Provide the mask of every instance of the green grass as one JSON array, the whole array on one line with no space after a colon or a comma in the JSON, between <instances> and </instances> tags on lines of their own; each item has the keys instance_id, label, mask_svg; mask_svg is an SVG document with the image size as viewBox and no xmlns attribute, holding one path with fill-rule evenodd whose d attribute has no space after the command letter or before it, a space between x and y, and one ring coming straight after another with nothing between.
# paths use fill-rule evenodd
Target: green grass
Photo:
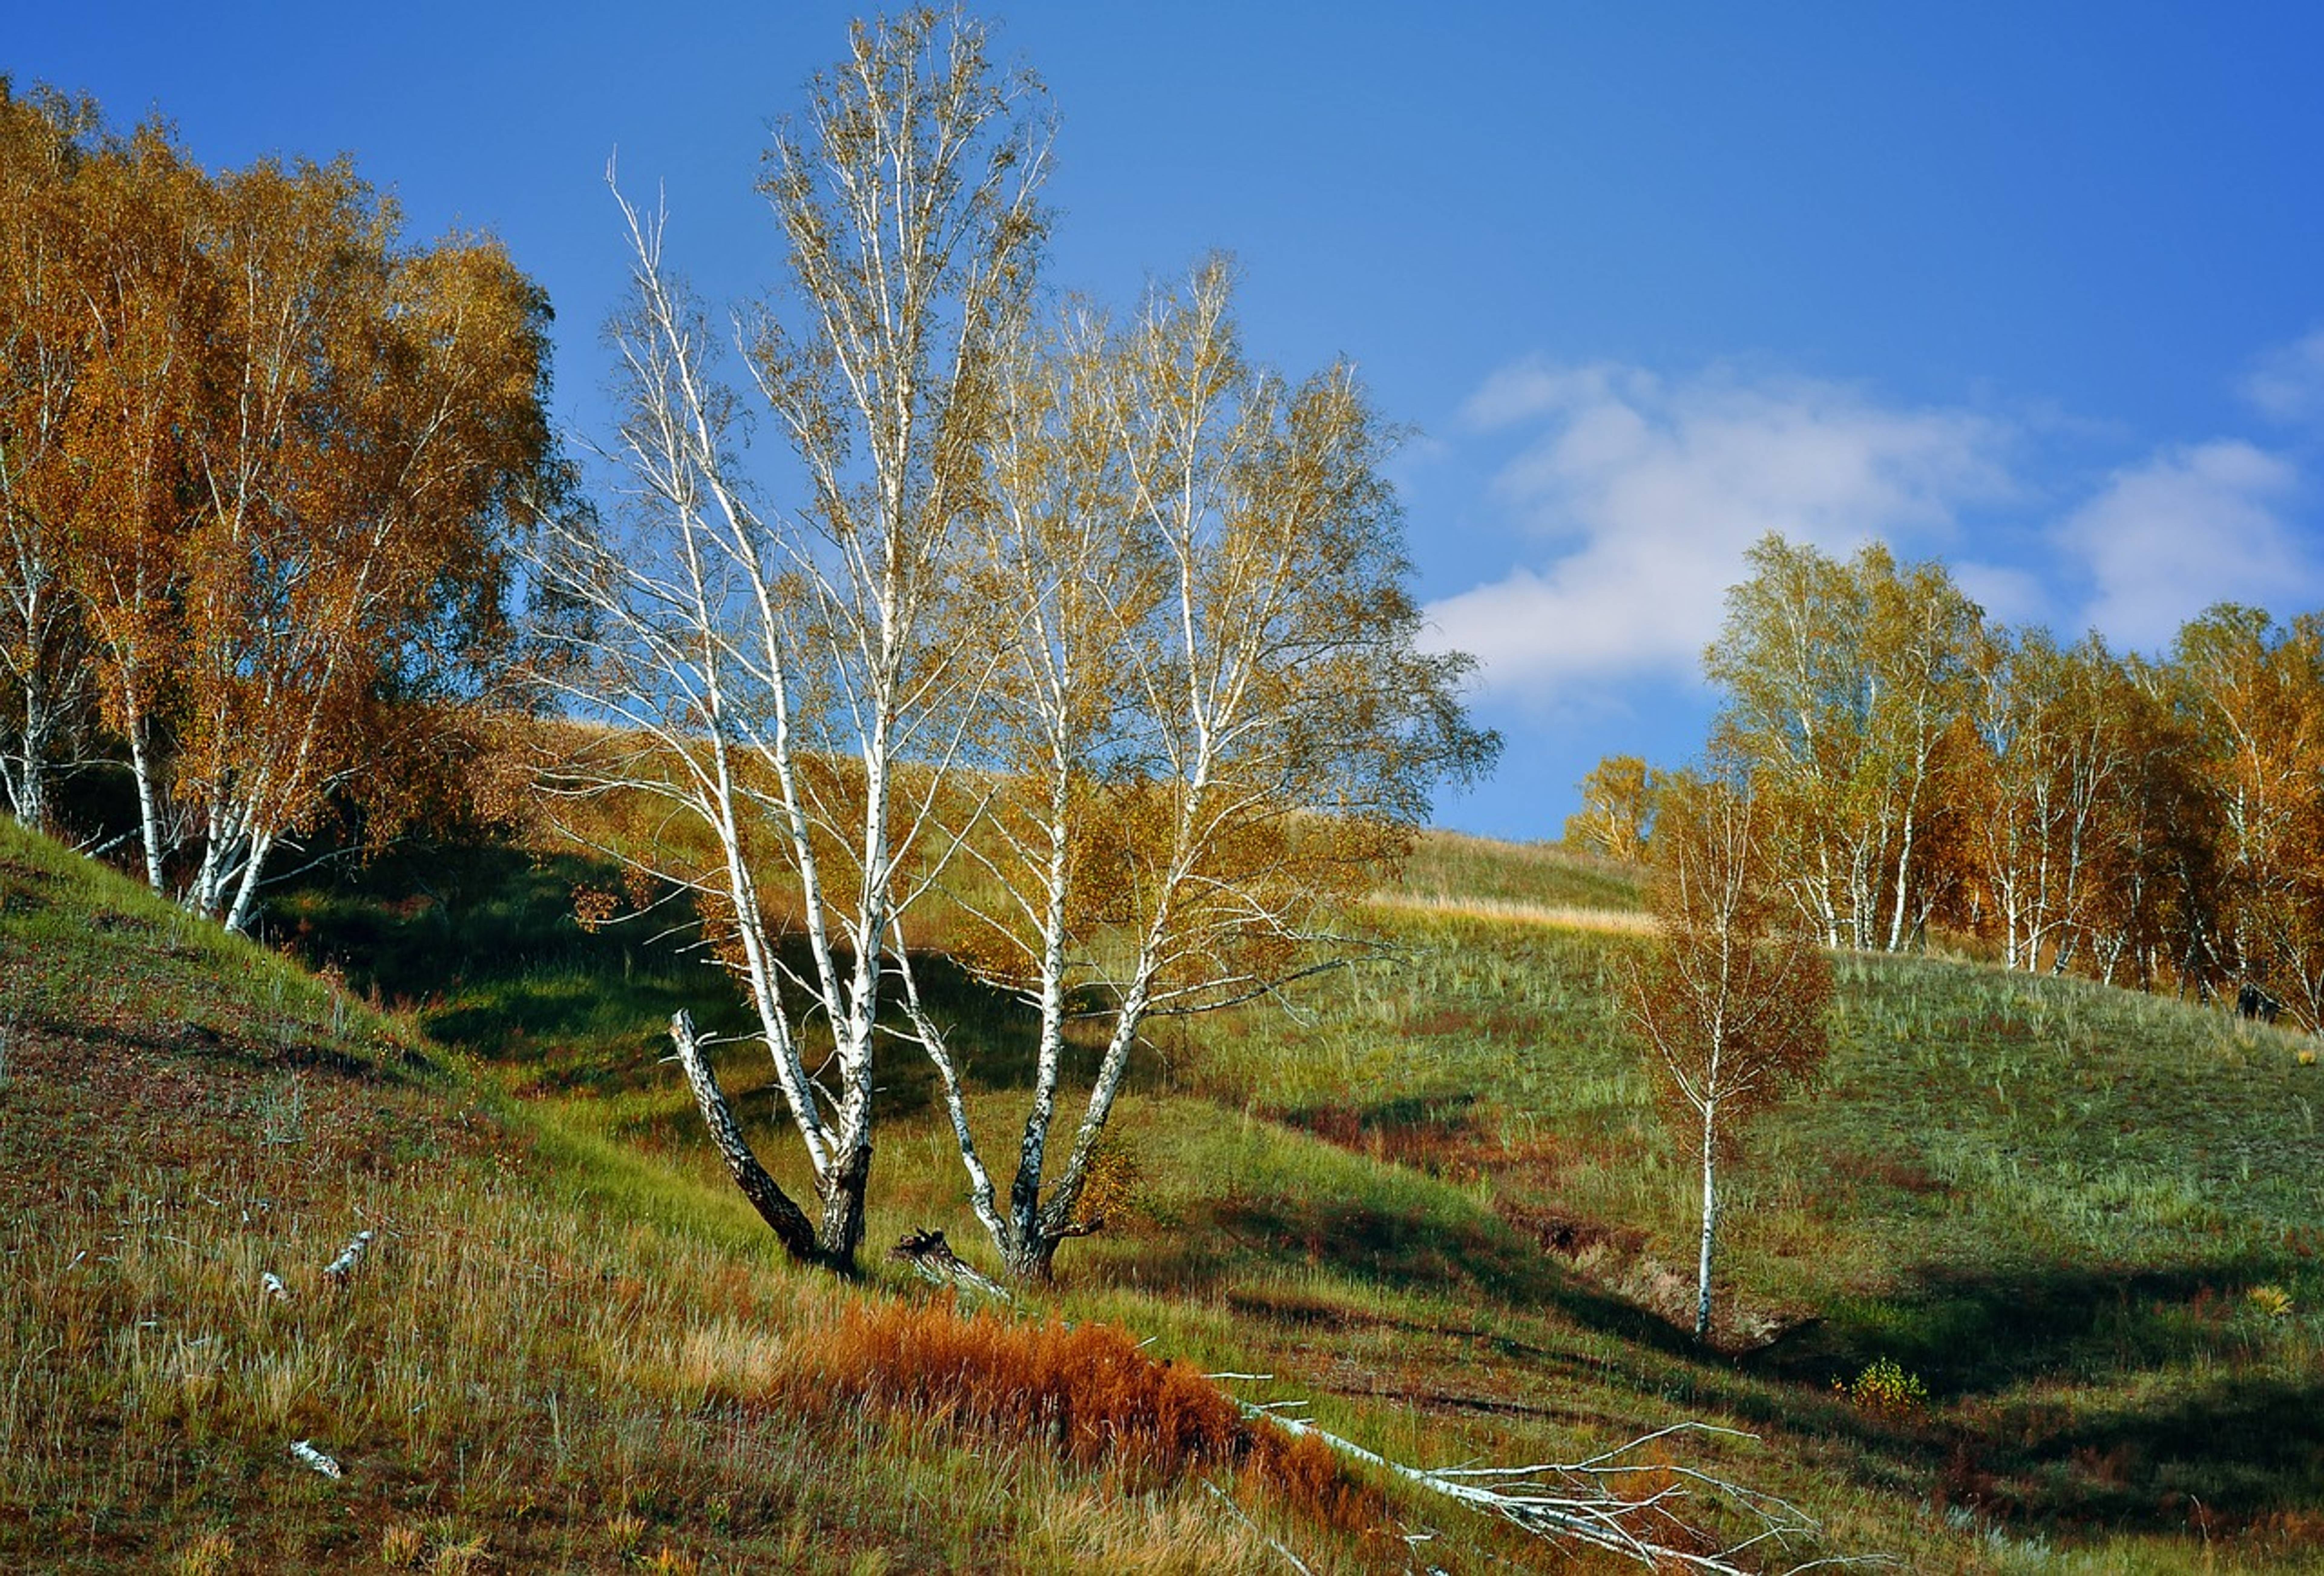
<instances>
[{"instance_id":1,"label":"green grass","mask_svg":"<svg viewBox=\"0 0 2324 1576\"><path fill-rule=\"evenodd\" d=\"M1693 1174L1661 1129L1618 1001L1636 874L1563 852L1429 835L1401 889L1429 901L1368 910L1394 957L1317 980L1294 1006L1159 1026L1115 1122L1128 1191L1112 1230L1069 1246L1044 1308L1120 1323L1181 1361L1277 1376L1249 1395L1308 1400L1325 1424L1404 1460L1571 1460L1684 1415L1760 1434L1688 1452L1819 1513L1838 1552L1892 1554L1905 1570L2181 1571L2323 1567L2323 1190L2313 1119L2324 1079L2292 1037L2181 1005L1941 960L1842 959L1834 1054L1814 1094L1766 1118L1730 1173L1720 1352L1697 1350L1674 1317L1691 1297ZM502 1566L632 1566L665 1546L706 1568L996 1563L1028 1570L1280 1565L1205 1498L1067 1470L1036 1444L752 1412L751 1378L854 1300L899 1291L877 1246L927 1225L988 1264L922 1069L900 1056L885 1079L866 1288L787 1270L708 1153L660 1034L674 1007L739 1028L724 981L630 924L587 934L571 920L571 890L605 877L576 860L487 848L305 894L280 908L277 932L346 979L343 993L17 841L0 896L0 970L18 1014L2 1101L51 1079L60 1044L97 1068L107 1046L140 1046L139 1090L210 1090L189 1152L290 1206L260 1229L136 1201L186 1196L137 1147L184 1125L150 1118L108 1153L115 1193L40 1206L12 1248L103 1237L115 1218L201 1246L140 1249L139 1297L88 1326L116 1340L123 1308L176 1297L173 1328L217 1325L292 1374L202 1380L106 1346L132 1396L211 1383L199 1447L146 1424L73 1448L19 1377L13 1416L48 1442L0 1481L0 1546L69 1548L91 1569L179 1558L214 1532L254 1568L287 1551L383 1561L390 1531L446 1562L477 1536ZM316 1271L359 1206L396 1229L358 1295L293 1332L256 1322L244 1282L262 1257ZM975 1070L973 1116L990 1155L1010 1151L1025 1071L1023 1015L948 973L937 987ZM1541 1556L1462 1512L1399 1500L1447 1570ZM774 1113L763 1057L733 1046L720 1065L778 1176L805 1181ZM357 1496L289 1468L281 1433L355 1418ZM1350 1545L1258 1505L1257 1515L1319 1568L1405 1568L1402 1550ZM1926 1405L1881 1414L1833 1388L1887 1358L1924 1383ZM66 1079L42 1099L23 1174L51 1175L53 1138L103 1092ZM47 1329L40 1276L17 1272L0 1330Z\"/></svg>"},{"instance_id":2,"label":"green grass","mask_svg":"<svg viewBox=\"0 0 2324 1576\"><path fill-rule=\"evenodd\" d=\"M13 830L0 829L0 988L9 1043L0 1142L0 1566L51 1570L663 1570L1209 1569L1257 1563L1264 1545L1193 1483L1130 1481L1064 1462L1045 1441L758 1399L852 1307L903 1289L890 1276L858 1288L780 1265L731 1189L559 1119L559 1101L519 1103L456 1067L409 1017L384 1016L279 956L196 925L120 880ZM1333 1570L1366 1565L1362 1544L1313 1528L1296 1533ZM321 1272L359 1228L375 1238L344 1286ZM329 1480L291 1459L299 1439L337 1458L346 1475ZM1244 1512L1283 1532L1298 1521L1246 1494Z\"/></svg>"}]
</instances>

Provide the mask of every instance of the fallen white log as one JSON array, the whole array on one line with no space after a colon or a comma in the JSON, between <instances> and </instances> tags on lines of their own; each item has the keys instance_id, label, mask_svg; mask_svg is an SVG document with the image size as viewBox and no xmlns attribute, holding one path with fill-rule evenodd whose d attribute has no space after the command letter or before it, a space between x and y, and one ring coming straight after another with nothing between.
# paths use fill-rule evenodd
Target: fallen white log
<instances>
[{"instance_id":1,"label":"fallen white log","mask_svg":"<svg viewBox=\"0 0 2324 1576\"><path fill-rule=\"evenodd\" d=\"M334 1479L344 1478L343 1469L335 1459L315 1448L309 1440L300 1440L290 1445L290 1453L296 1460L320 1474Z\"/></svg>"}]
</instances>

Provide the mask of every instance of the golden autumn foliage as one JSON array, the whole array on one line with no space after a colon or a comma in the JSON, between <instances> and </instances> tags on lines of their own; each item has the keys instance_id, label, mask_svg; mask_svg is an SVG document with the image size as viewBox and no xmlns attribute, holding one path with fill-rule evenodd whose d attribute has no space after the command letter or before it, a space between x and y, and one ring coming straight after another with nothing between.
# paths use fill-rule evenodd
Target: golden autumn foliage
<instances>
[{"instance_id":1,"label":"golden autumn foliage","mask_svg":"<svg viewBox=\"0 0 2324 1576\"><path fill-rule=\"evenodd\" d=\"M5 352L0 440L11 482L0 502L11 538L45 543L46 567L22 552L0 577L21 605L42 572L64 589L104 724L124 742L137 784L148 880L185 886L197 909L245 924L270 854L344 798L390 825L409 814L448 732L444 704L478 694L505 639L509 538L558 486L545 417L547 301L493 239L462 235L418 247L402 239L400 217L347 163L260 161L240 171L204 173L160 124L115 136L88 106L0 94L0 149L15 242L0 263L0 346ZM19 760L35 757L33 723L9 721Z\"/></svg>"},{"instance_id":2,"label":"golden autumn foliage","mask_svg":"<svg viewBox=\"0 0 2324 1576\"><path fill-rule=\"evenodd\" d=\"M1148 1020L1257 1000L1362 950L1338 918L1403 855L1436 782L1480 771L1499 741L1470 726L1458 702L1467 658L1422 650L1397 499L1381 474L1393 439L1345 365L1296 382L1246 358L1232 312L1232 269L1212 257L1120 327L1084 304L1047 328L1026 324L1001 365L987 507L967 535L959 643L990 672L965 735L982 772L935 803L956 852L940 883L971 922L954 955L1037 1011L1034 1083L1005 1199L975 1147L941 1025L915 1011L915 1028L942 1075L977 1216L1014 1274L1043 1279L1059 1241L1104 1226L1082 1196L1132 1050ZM1102 1046L1069 1151L1053 1154L1068 1024L1089 1024Z\"/></svg>"},{"instance_id":3,"label":"golden autumn foliage","mask_svg":"<svg viewBox=\"0 0 2324 1576\"><path fill-rule=\"evenodd\" d=\"M542 671L606 729L551 763L543 782L573 834L692 896L711 947L751 1005L818 1193L824 1219L802 1256L845 1266L859 1245L881 1012L900 1008L938 1072L977 1214L1015 1274L1045 1276L1058 1240L1101 1228L1079 1201L1143 1023L1258 999L1357 948L1333 919L1404 847L1436 780L1481 770L1498 742L1470 726L1457 700L1467 659L1423 650L1395 495L1381 474L1393 438L1345 365L1296 382L1246 360L1231 315L1231 270L1213 258L1119 327L1086 306L1047 322L1033 284L1048 217L1038 200L1050 125L1038 82L993 67L983 24L922 9L854 29L850 51L778 130L761 185L783 228L783 285L743 333L752 381L786 451L770 476L742 468L741 394L725 384L707 314L664 268L661 217L621 202L633 255L633 300L615 329L624 408L617 439L628 507L605 527L546 532L538 567L551 594L584 613ZM977 1152L958 1074L912 971L936 947L1038 1012L1035 1082L1010 1181L997 1186ZM1103 1046L1070 1146L1051 1146L1070 1020ZM796 1214L739 1138L721 1153L780 1234ZM724 1131L713 1070L688 1064L706 1121Z\"/></svg>"},{"instance_id":4,"label":"golden autumn foliage","mask_svg":"<svg viewBox=\"0 0 2324 1576\"><path fill-rule=\"evenodd\" d=\"M1799 917L1778 888L1761 827L1766 810L1745 791L1725 782L1680 776L1666 785L1656 818L1649 903L1657 923L1657 940L1646 960L1633 968L1627 994L1630 1018L1648 1048L1659 1098L1673 1131L1697 1152L1702 1194L1695 1337L1707 1339L1711 1320L1713 1258L1719 1213L1717 1169L1746 1120L1809 1079L1829 1050L1825 1018L1833 990L1830 963L1801 932Z\"/></svg>"},{"instance_id":5,"label":"golden autumn foliage","mask_svg":"<svg viewBox=\"0 0 2324 1576\"><path fill-rule=\"evenodd\" d=\"M1892 950L1921 944L1932 924L1993 941L2006 965L2232 999L2246 989L2278 997L2303 1025L2324 1020L2324 615L2302 614L2283 624L2259 609L2221 604L2186 623L2168 652L2116 654L2095 633L2067 648L2043 629L1989 625L1939 564L1900 565L1877 543L1846 562L1771 535L1753 548L1705 668L1725 698L1711 741L1714 756L1750 782L1775 873L1794 908L1828 945Z\"/></svg>"}]
</instances>

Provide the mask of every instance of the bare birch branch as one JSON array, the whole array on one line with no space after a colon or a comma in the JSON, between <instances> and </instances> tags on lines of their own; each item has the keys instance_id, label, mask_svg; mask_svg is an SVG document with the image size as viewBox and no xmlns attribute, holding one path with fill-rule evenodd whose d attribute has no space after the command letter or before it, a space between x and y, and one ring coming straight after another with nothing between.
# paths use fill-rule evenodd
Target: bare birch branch
<instances>
[{"instance_id":1,"label":"bare birch branch","mask_svg":"<svg viewBox=\"0 0 2324 1576\"><path fill-rule=\"evenodd\" d=\"M1658 1429L1577 1462L1425 1469L1389 1459L1284 1410L1301 1403L1238 1403L1247 1416L1269 1419L1295 1434L1313 1435L1343 1456L1386 1470L1404 1481L1549 1541L1579 1544L1626 1558L1655 1571L1683 1571L1715 1576L1741 1576L1777 1568L1785 1576L1814 1569L1894 1564L1886 1556L1820 1556L1778 1567L1739 1562L1756 1551L1821 1539L1820 1525L1790 1501L1696 1468L1637 1459L1647 1447L1681 1435L1711 1435L1755 1441L1757 1435L1690 1420ZM1699 1506L1738 1512L1751 1530L1723 1542L1694 1511ZM1259 1377L1220 1374L1219 1380Z\"/></svg>"}]
</instances>

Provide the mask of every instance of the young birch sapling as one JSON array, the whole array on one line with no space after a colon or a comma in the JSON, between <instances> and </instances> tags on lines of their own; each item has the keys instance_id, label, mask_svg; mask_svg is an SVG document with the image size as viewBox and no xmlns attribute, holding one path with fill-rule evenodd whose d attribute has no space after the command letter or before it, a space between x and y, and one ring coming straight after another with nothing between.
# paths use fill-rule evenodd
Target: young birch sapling
<instances>
[{"instance_id":1,"label":"young birch sapling","mask_svg":"<svg viewBox=\"0 0 2324 1576\"><path fill-rule=\"evenodd\" d=\"M1745 1121L1811 1077L1827 1052L1825 1017L1832 989L1829 961L1797 931L1798 911L1774 887L1757 824L1762 814L1748 788L1683 773L1665 782L1650 852L1650 904L1657 923L1657 939L1629 979L1629 1016L1646 1044L1666 1118L1700 1155L1702 1191L1695 1338L1706 1341L1711 1329L1720 1167Z\"/></svg>"}]
</instances>

